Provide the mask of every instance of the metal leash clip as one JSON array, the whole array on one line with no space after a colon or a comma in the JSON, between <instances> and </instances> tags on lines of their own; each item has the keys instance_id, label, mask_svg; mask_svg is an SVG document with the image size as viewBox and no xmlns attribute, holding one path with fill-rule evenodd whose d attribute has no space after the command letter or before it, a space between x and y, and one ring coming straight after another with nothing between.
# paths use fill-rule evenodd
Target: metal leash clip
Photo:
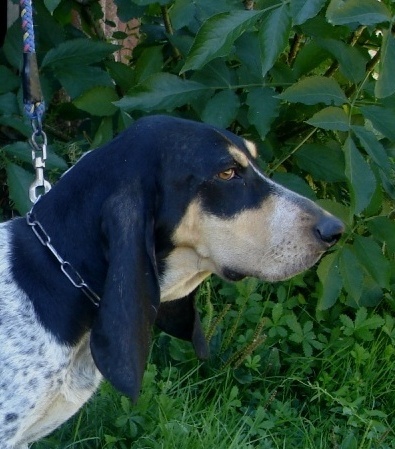
<instances>
[{"instance_id":1,"label":"metal leash clip","mask_svg":"<svg viewBox=\"0 0 395 449\"><path fill-rule=\"evenodd\" d=\"M51 185L44 177L45 162L47 157L47 137L45 133L40 127L36 127L33 123L33 128L34 130L30 141L32 148L32 156L33 166L35 170L36 176L34 182L30 185L29 192L29 198L32 203L35 203L41 195L41 194L46 193L51 189ZM44 190L38 193L39 189ZM40 142L39 143L38 138L40 138Z\"/></svg>"}]
</instances>

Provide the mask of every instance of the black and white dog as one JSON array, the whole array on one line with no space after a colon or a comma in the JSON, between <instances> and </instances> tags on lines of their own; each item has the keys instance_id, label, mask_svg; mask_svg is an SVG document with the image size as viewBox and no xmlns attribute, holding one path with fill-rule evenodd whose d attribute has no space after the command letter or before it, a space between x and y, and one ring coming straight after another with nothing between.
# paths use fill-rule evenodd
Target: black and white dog
<instances>
[{"instance_id":1,"label":"black and white dog","mask_svg":"<svg viewBox=\"0 0 395 449\"><path fill-rule=\"evenodd\" d=\"M88 154L63 176L53 189L36 203L28 218L18 218L0 225L0 449L21 449L50 432L74 414L95 391L103 376L124 394L137 399L150 344L151 327L155 324L171 335L192 341L198 356L207 357L207 347L193 300L187 295L212 273L233 281L252 275L268 282L286 279L313 265L326 250L337 241L343 230L341 222L308 200L274 183L262 174L255 163L256 150L253 144L225 130L177 118L155 116L139 120L107 145ZM97 299L93 291L101 298L98 307L94 304Z\"/></svg>"}]
</instances>

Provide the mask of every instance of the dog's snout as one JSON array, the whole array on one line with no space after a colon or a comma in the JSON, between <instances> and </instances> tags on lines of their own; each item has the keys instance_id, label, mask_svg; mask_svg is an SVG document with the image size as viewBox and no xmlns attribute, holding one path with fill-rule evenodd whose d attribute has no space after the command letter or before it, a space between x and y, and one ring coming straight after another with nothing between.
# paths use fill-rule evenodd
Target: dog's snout
<instances>
[{"instance_id":1,"label":"dog's snout","mask_svg":"<svg viewBox=\"0 0 395 449\"><path fill-rule=\"evenodd\" d=\"M340 238L342 233L344 232L344 226L342 222L338 219L330 215L325 215L321 217L316 226L315 231L318 238L325 243L330 246L334 245Z\"/></svg>"}]
</instances>

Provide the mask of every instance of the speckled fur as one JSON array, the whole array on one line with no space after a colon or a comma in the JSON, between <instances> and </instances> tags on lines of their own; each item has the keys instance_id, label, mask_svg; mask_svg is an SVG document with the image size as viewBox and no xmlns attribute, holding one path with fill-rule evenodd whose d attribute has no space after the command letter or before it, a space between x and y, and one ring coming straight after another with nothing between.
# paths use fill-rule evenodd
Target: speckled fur
<instances>
[{"instance_id":1,"label":"speckled fur","mask_svg":"<svg viewBox=\"0 0 395 449\"><path fill-rule=\"evenodd\" d=\"M14 281L10 273L9 223L0 225L0 317L0 449L26 449L28 443L41 437L55 428L76 412L93 393L99 384L101 377L93 362L89 348L88 335L75 347L71 348L60 344L39 324L31 303Z\"/></svg>"}]
</instances>

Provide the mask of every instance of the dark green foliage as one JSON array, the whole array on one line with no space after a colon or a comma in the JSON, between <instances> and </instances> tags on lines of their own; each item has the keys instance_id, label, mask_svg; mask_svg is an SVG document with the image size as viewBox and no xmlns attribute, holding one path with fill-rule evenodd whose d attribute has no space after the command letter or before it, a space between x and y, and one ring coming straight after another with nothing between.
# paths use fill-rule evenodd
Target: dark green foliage
<instances>
[{"instance_id":1,"label":"dark green foliage","mask_svg":"<svg viewBox=\"0 0 395 449\"><path fill-rule=\"evenodd\" d=\"M213 354L212 362L198 367L189 345L158 335L147 376L157 380L148 383L136 408L104 386L98 399L76 419L79 435L66 426L58 436L73 447L141 448L146 447L269 447L394 448L394 373L395 248L394 171L395 143L395 71L394 2L389 0L258 0L253 10L245 10L242 0L115 0L121 21L138 18L141 24L127 32L140 38L130 57L117 62L112 53L125 45L125 34L113 27L113 39L105 38L98 21L104 16L96 0L83 6L72 0L33 0L36 10L37 46L41 80L48 108L44 124L50 140L48 167L53 180L85 151L105 143L135 119L148 113L167 113L227 127L259 144L261 166L276 180L322 204L346 223L346 233L338 245L312 270L284 284L267 287L252 279L229 287L216 280L201 287L201 304ZM22 213L28 209L27 186L32 180L27 142L32 129L23 116L18 71L21 64L21 35L17 24L10 28L0 54L0 166L15 208ZM100 421L95 428L89 423L96 408L106 408L93 419ZM80 17L81 29L73 27L72 17ZM6 198L0 204L6 217ZM54 447L44 442L39 447Z\"/></svg>"}]
</instances>

